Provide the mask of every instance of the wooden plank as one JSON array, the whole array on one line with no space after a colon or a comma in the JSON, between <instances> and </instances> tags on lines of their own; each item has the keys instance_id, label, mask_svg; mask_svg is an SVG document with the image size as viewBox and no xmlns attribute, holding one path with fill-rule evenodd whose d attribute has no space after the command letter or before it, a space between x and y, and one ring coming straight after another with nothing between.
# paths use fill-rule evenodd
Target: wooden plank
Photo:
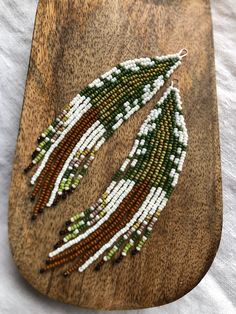
<instances>
[{"instance_id":1,"label":"wooden plank","mask_svg":"<svg viewBox=\"0 0 236 314\"><path fill-rule=\"evenodd\" d=\"M9 205L9 236L13 257L21 273L32 286L42 293L54 299L88 308L105 309L126 309L143 308L161 305L178 299L197 285L209 268L216 253L220 240L222 220L222 205L218 123L215 84L214 55L209 1L205 0L146 1L138 0L87 0L83 1L67 0L40 0L38 6L23 108L12 177ZM37 137L41 131L73 96L95 78L121 61L138 57L159 55L178 52L182 47L187 47L190 53L173 77L178 78L183 100L183 106L189 134L189 145L187 159L177 187L154 230L153 234L140 255L134 258L127 258L116 268L107 263L100 272L96 273L90 268L84 274L74 273L67 279L60 275L64 267L42 275L38 271L52 246L58 239L58 232L65 220L73 214L94 202L110 181L112 175L125 158L131 147L133 139L140 125L160 94L119 129L114 135L100 150L88 174L83 181L81 187L67 200L48 210L35 223L30 221L32 205L29 200L29 178L23 174L23 168L27 165Z\"/></svg>"}]
</instances>

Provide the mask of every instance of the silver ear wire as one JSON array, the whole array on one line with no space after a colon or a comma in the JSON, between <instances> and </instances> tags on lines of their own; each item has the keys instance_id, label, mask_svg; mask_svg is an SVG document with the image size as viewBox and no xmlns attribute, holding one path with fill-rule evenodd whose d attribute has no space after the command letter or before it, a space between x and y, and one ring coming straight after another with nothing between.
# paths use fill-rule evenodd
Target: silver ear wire
<instances>
[{"instance_id":1,"label":"silver ear wire","mask_svg":"<svg viewBox=\"0 0 236 314\"><path fill-rule=\"evenodd\" d=\"M177 87L178 89L178 86L179 80L175 78L171 81L171 85L169 86L173 87Z\"/></svg>"},{"instance_id":2,"label":"silver ear wire","mask_svg":"<svg viewBox=\"0 0 236 314\"><path fill-rule=\"evenodd\" d=\"M187 56L188 52L189 51L185 48L182 49L178 52L180 53L178 53L181 58L181 59L186 56Z\"/></svg>"}]
</instances>

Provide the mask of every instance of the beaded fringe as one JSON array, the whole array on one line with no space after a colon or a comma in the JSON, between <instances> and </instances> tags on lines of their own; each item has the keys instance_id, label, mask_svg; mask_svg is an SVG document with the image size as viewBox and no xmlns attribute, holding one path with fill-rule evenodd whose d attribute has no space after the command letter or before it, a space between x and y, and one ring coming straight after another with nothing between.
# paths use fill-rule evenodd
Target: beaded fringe
<instances>
[{"instance_id":1,"label":"beaded fringe","mask_svg":"<svg viewBox=\"0 0 236 314\"><path fill-rule=\"evenodd\" d=\"M24 171L28 173L36 164L40 164L31 179L31 184L34 186L31 195L31 200L35 202L31 219L35 219L46 207L50 207L66 197L78 187L89 166L93 160L96 153L103 144L113 133L117 129L134 113L142 107L153 97L174 71L181 63L181 59L186 55L182 49L180 52L176 54L158 57L129 60L121 63L96 79L79 93L52 123L44 131L38 139L38 144L32 155L32 162Z\"/></svg>"},{"instance_id":2,"label":"beaded fringe","mask_svg":"<svg viewBox=\"0 0 236 314\"><path fill-rule=\"evenodd\" d=\"M98 271L106 262L111 260L115 263L119 263L130 251L133 256L140 251L150 236L153 228L172 193L182 170L187 148L188 136L181 105L179 91L175 86L170 86L149 114L140 129L128 156L114 176L110 184L95 204L70 218L65 224L65 228L60 231L61 239L49 254L45 267L40 270L42 272L55 268L68 262L76 260L75 264L64 272L65 277L77 270L81 272L98 260L94 270Z\"/></svg>"},{"instance_id":3,"label":"beaded fringe","mask_svg":"<svg viewBox=\"0 0 236 314\"><path fill-rule=\"evenodd\" d=\"M112 179L111 183L97 201L88 208L70 218L60 232L61 238L55 245L53 251L49 253L45 267L39 271L44 272L74 260L73 265L64 272L65 277L77 270L81 273L96 261L95 270L98 271L108 260L118 264L130 251L133 256L140 251L150 236L153 228L172 193L180 175L186 154L188 135L182 111L179 90L172 84L166 91L151 111L139 130L130 153ZM43 132L38 139L38 144L32 155L32 161L25 170L27 174L35 165L39 165L30 180L33 188L30 198L35 203L33 208L32 219L36 219L39 214L43 212L46 207L50 207L66 197L78 187L88 168L94 159L97 152L107 139L127 120L150 100L165 83L187 54L186 50L182 49L179 53L165 56L130 60L121 63L96 79L81 91L64 109L58 116Z\"/></svg>"}]
</instances>

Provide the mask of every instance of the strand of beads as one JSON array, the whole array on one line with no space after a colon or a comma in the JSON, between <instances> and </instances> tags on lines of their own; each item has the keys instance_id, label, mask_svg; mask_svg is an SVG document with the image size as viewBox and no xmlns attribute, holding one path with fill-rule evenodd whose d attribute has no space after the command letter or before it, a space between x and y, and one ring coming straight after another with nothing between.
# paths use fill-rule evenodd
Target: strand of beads
<instances>
[{"instance_id":1,"label":"strand of beads","mask_svg":"<svg viewBox=\"0 0 236 314\"><path fill-rule=\"evenodd\" d=\"M32 218L36 218L38 213L42 212L45 206L49 207L59 201L63 194L63 198L77 187L92 161L95 154L102 145L113 133L120 125L149 101L165 82L177 67L181 64L181 59L184 57L183 50L177 54L165 56L166 57L143 58L126 61L113 68L99 78L95 80L80 92L45 131L40 136L38 145L32 156L32 162L26 169L26 171L30 170L35 164L41 162L33 177L32 175L31 183L34 187L31 197L32 200L36 199Z\"/></svg>"},{"instance_id":2,"label":"strand of beads","mask_svg":"<svg viewBox=\"0 0 236 314\"><path fill-rule=\"evenodd\" d=\"M151 202L148 197L142 206L146 206L145 202L149 204L143 212L143 213L138 220L138 222L132 226L129 230L114 246L115 250L108 252L108 255L105 255L102 261L98 263L95 269L100 269L101 265L106 261L110 259L114 252L117 252L120 245L132 235L132 237L126 243L121 254L116 261L120 261L127 253L132 246L136 243L136 248L131 252L134 254L141 250L141 249L146 242L148 238L151 234L152 229L158 218L158 217L165 206L173 190L173 188L176 184L175 180L167 179L162 192L160 186L157 190L156 195L157 199L151 199ZM183 132L184 135L182 139L179 139L180 143L184 142L184 149L186 148L188 138L187 133L186 127L183 119L181 119L181 123L178 123L178 119L176 119L177 123L180 128L179 133ZM186 154L185 150L184 150L182 154L180 148L178 148L176 153L181 154L181 157L178 162L175 162L176 168L179 173L182 169L183 162ZM166 154L166 157L170 166L173 162L172 158L169 159L169 154ZM177 106L179 109L181 108L180 99L181 98L177 97ZM177 89L173 90L173 88L166 92L174 91L176 96L179 96ZM86 268L89 263L87 263L79 270L84 270L84 266ZM171 188L167 191L170 184L171 184ZM90 261L93 261L92 257ZM171 175L172 179L174 177ZM175 128L175 132L177 131Z\"/></svg>"},{"instance_id":3,"label":"strand of beads","mask_svg":"<svg viewBox=\"0 0 236 314\"><path fill-rule=\"evenodd\" d=\"M119 262L123 256L125 256L129 248L131 248L134 243L135 242L133 241L138 239L137 234L134 233L139 225L144 221L145 217L149 214L150 206L153 207L153 204L157 203L158 205L158 200L160 203L166 193L164 192L161 193L160 199L157 199L153 200L154 196L158 197L160 193L160 189L159 187L158 194L153 196L154 191L151 189L150 193L147 198L144 202L142 206L140 207L139 211L134 218L134 225L132 221L131 225L132 227L127 231L123 238L127 240L128 235L133 234L133 239L130 239L130 240L126 245L123 250L121 255L118 259ZM138 231L138 235L141 234L140 230L141 230L143 226L141 226ZM148 206L149 198L151 198L151 202ZM104 260L106 260L106 257L104 257ZM151 173L153 172L151 169ZM149 209L148 211L148 207L149 205ZM126 228L127 230L127 225Z\"/></svg>"},{"instance_id":4,"label":"strand of beads","mask_svg":"<svg viewBox=\"0 0 236 314\"><path fill-rule=\"evenodd\" d=\"M130 220L136 209L140 206L142 201L145 197L148 190L148 186L144 183L140 183L133 188L117 209L110 218L111 219L105 221L98 229L89 234L83 241L78 241L72 240L56 250L57 254L56 257L54 253L50 254L48 261L49 265L45 269L45 270L53 268L59 263L64 263L66 259L66 261L71 260L71 254L75 257L79 256L84 259L85 254L88 250L92 255L98 250L100 245L105 245L110 237L114 236L118 231L120 227L125 225ZM70 246L72 242L73 247Z\"/></svg>"},{"instance_id":5,"label":"strand of beads","mask_svg":"<svg viewBox=\"0 0 236 314\"><path fill-rule=\"evenodd\" d=\"M102 257L94 269L99 270L106 261L113 260L120 262L130 249L134 248L131 252L135 254L140 251L150 236L153 228L161 212L165 206L178 180L183 164L186 153L186 148L188 139L187 130L181 110L181 102L178 89L171 85L151 112L141 127L130 153L114 177L111 183L105 192L106 200L102 208L102 197L89 209L72 217L66 229L66 235L54 251L50 252L45 270L52 269L73 259L78 258L77 262L66 271L65 275L69 275L74 270L84 271L90 265Z\"/></svg>"},{"instance_id":6,"label":"strand of beads","mask_svg":"<svg viewBox=\"0 0 236 314\"><path fill-rule=\"evenodd\" d=\"M98 205L102 202L102 198L98 200L97 204L92 206L93 212L91 209L85 210L91 214L89 215L83 215L82 219L80 214L78 214L78 219L77 216L72 217L72 222L76 221L75 224L71 225L68 227L68 231L73 231L73 234L68 236L63 239L65 242L69 239L76 237L80 230L82 225L84 231L84 225L91 226L93 225L109 211L112 209L113 212L116 209L114 201L114 195L118 195L122 193L122 184L125 191L126 187L124 184L123 186L124 180L120 180L118 184L116 181L112 181L111 185L107 189L104 194L108 195L107 197L105 206L102 207ZM127 159L123 164L120 169L120 171L124 172L129 162L131 162L131 159ZM138 141L136 140L130 154L129 153L129 157L133 156L134 152L138 149L137 145ZM147 145L149 145L149 141L147 141ZM79 229L77 229L78 226Z\"/></svg>"}]
</instances>

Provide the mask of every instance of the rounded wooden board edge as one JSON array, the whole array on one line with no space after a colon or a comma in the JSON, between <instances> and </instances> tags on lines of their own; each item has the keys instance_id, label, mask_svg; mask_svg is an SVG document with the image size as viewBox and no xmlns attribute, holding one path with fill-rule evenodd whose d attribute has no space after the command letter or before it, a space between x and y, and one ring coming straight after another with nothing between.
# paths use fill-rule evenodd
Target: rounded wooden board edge
<instances>
[{"instance_id":1,"label":"rounded wooden board edge","mask_svg":"<svg viewBox=\"0 0 236 314\"><path fill-rule=\"evenodd\" d=\"M13 258L21 274L25 279L33 287L42 294L60 302L71 304L78 305L77 303L72 303L65 300L59 299L52 294L47 294L47 292L42 289L39 289L27 274L21 269L21 265L18 262L17 258L15 258L14 250L12 246L11 233L10 231L9 233L9 238L10 246ZM128 305L127 303L125 307L122 306L124 305L116 304L112 304L115 306L101 307L93 307L87 306L86 302L85 304L79 304L79 306L84 308L91 309L112 310L116 310L137 309L141 309L146 308L148 307L144 306L137 304L138 305L131 303L133 304ZM150 305L149 307L153 307L169 303L174 301L177 300L185 295L193 289L204 277L210 267L211 266L215 256L212 255L212 259L209 262L205 270L204 271L202 278L197 282L195 284L192 288L187 291L182 295L180 295L176 298L165 303L159 303ZM221 197L218 198L219 205L218 203L217 207L222 208L221 187L220 161L219 157L216 161L218 163L217 167L218 171L218 177L216 180L216 190L218 190L217 194ZM215 147L219 155L219 145L218 140L219 139L215 138ZM219 239L215 253L216 254L220 241L220 237ZM215 88L215 83L216 82L212 83L212 88ZM11 229L11 225L9 222L9 230ZM32 46L31 48L31 53L32 51ZM24 94L24 98L25 100L25 96ZM221 227L222 229L222 225L221 223ZM212 93L215 94L215 92ZM37 10L38 12L38 7ZM23 112L23 107L22 110Z\"/></svg>"}]
</instances>

